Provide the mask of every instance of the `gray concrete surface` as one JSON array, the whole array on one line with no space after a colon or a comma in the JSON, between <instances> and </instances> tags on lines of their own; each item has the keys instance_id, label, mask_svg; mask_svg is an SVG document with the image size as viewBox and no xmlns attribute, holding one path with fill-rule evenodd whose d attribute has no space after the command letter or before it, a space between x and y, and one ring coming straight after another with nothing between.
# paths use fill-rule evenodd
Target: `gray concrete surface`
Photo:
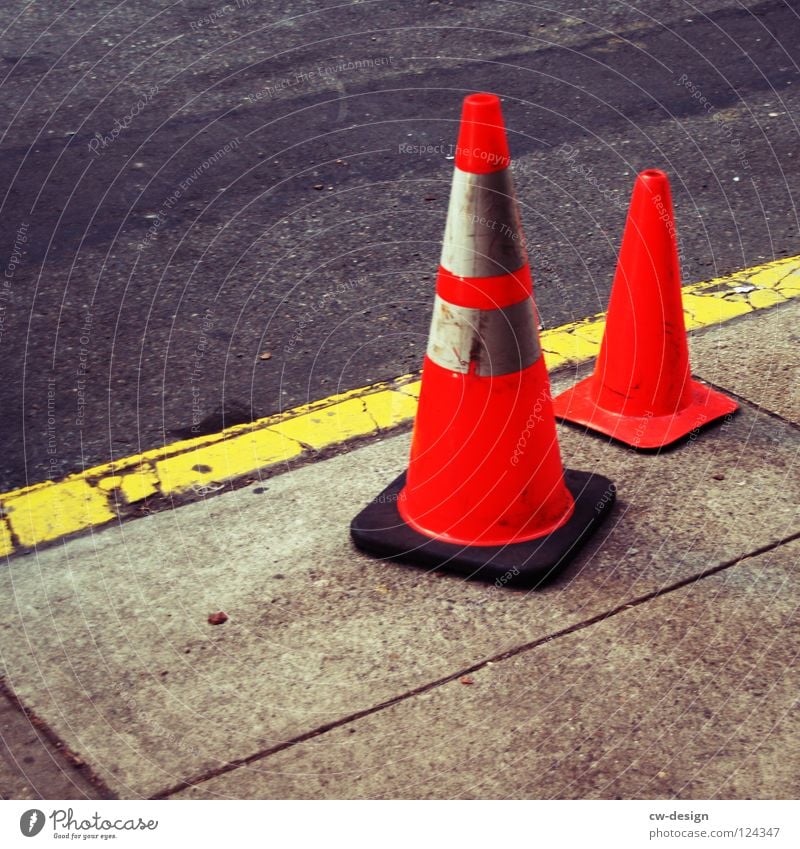
<instances>
[{"instance_id":1,"label":"gray concrete surface","mask_svg":"<svg viewBox=\"0 0 800 849\"><path fill-rule=\"evenodd\" d=\"M54 745L45 735L34 719L29 717L4 695L0 693L0 800L49 798L54 799L75 799L102 798L103 794L87 777L82 769L82 762L62 746Z\"/></svg>"},{"instance_id":2,"label":"gray concrete surface","mask_svg":"<svg viewBox=\"0 0 800 849\"><path fill-rule=\"evenodd\" d=\"M800 632L798 616L800 544L795 541L586 628L471 673L468 679L456 680L181 793L182 798L583 798L797 798L800 793L800 760L795 719L800 695L800 673L796 664Z\"/></svg>"},{"instance_id":3,"label":"gray concrete surface","mask_svg":"<svg viewBox=\"0 0 800 849\"><path fill-rule=\"evenodd\" d=\"M785 540L798 531L800 429L795 424L745 403L740 414L662 456L642 455L565 426L559 430L566 465L599 470L617 482L619 504L607 525L557 583L540 593L511 592L373 560L351 549L347 523L405 464L409 435L394 437L234 492L104 530L45 551L12 558L0 575L0 593L14 600L0 624L0 647L7 685L114 793L124 797L169 794L216 777L217 792L235 792L239 764L260 757L258 793L289 792L298 773L315 772L313 749L293 743L312 734L327 739L330 730L366 711L382 714L388 701L434 698L437 690L468 691L477 684L439 685L488 660L505 669L501 656L549 639L548 646L570 639L580 663L646 662L624 641L614 648L615 622L663 622L660 611L647 620L652 597L718 568L741 569L736 560ZM668 780L647 784L648 792L692 794L718 783L737 795L774 789L783 781L775 768L760 785L722 783L725 762L733 775L758 729L744 723L747 692L739 705L718 661L726 646L743 663L762 667L780 707L788 697L760 647L785 617L787 600L776 594L773 609L743 642L718 627L719 655L709 655L703 676L718 672L725 686L704 688L704 704L733 736L721 748L705 785L692 758L671 762ZM551 794L631 793L635 758L650 768L647 739L632 732L640 717L624 708L614 715L615 732L628 741L616 760L586 771L586 783L552 784ZM734 578L704 579L661 600L676 633L699 627L719 605L739 604ZM596 676L572 693L574 713L561 705L563 721L614 713L626 687ZM772 309L739 322L750 343L748 369L780 357L773 323L785 321L784 311ZM636 702L652 727L670 722L686 705L686 690L660 692L651 681ZM499 728L532 700L510 670L505 700L494 703ZM714 366L719 337L732 327L707 330L693 342L695 373ZM389 792L375 784L351 785L352 770L308 786L308 793ZM276 780L270 769L271 753L287 746L288 778ZM605 731L595 724L573 734L602 748ZM475 781L469 759L453 779L466 794ZM796 550L767 556L777 575ZM418 775L416 792L436 796L438 784ZM424 727L406 740L424 758ZM541 745L555 760L565 757L553 736ZM208 625L207 616L222 609L231 617L224 625ZM779 742L790 732L773 713ZM533 778L520 774L518 785L533 793ZM666 634L664 623L639 628ZM693 600L672 607L669 598ZM570 376L553 381L557 391ZM750 614L740 604L737 619ZM370 745L383 750L380 735ZM541 646L524 653L537 658Z\"/></svg>"},{"instance_id":4,"label":"gray concrete surface","mask_svg":"<svg viewBox=\"0 0 800 849\"><path fill-rule=\"evenodd\" d=\"M702 376L713 383L723 386L763 408L794 422L800 422L800 299L772 309L768 322L758 326L758 333L754 336L746 316L690 338L693 359L702 365Z\"/></svg>"}]
</instances>

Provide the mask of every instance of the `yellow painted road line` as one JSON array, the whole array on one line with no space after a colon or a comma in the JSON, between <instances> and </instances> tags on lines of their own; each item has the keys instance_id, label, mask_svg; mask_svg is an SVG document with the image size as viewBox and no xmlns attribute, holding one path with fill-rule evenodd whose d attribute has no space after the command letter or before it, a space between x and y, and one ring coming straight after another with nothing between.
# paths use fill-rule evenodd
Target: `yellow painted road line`
<instances>
[{"instance_id":1,"label":"yellow painted road line","mask_svg":"<svg viewBox=\"0 0 800 849\"><path fill-rule=\"evenodd\" d=\"M420 386L417 373L386 382L359 388L247 424L227 428L221 432L171 444L85 470L58 481L46 481L0 495L0 555L7 555L127 516L147 498L206 494L220 484L303 458L359 438L384 433L413 420ZM800 296L800 256L793 256L682 289L687 328L691 330L714 325ZM541 333L541 341L549 369L585 361L597 355L605 326L605 314L600 314Z\"/></svg>"}]
</instances>

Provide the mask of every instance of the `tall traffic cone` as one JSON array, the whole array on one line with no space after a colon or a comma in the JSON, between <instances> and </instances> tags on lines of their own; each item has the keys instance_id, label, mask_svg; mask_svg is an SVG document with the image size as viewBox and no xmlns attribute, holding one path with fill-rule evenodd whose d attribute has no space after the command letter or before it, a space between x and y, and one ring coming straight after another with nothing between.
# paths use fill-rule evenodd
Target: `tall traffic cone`
<instances>
[{"instance_id":1,"label":"tall traffic cone","mask_svg":"<svg viewBox=\"0 0 800 849\"><path fill-rule=\"evenodd\" d=\"M536 586L567 561L612 509L616 487L603 476L563 469L556 434L548 376L538 339L530 273L511 176L507 142L498 97L488 94L474 94L465 98L428 347L408 469L351 522L351 535L357 546L381 556L454 571L473 578L524 586Z\"/></svg>"},{"instance_id":2,"label":"tall traffic cone","mask_svg":"<svg viewBox=\"0 0 800 849\"><path fill-rule=\"evenodd\" d=\"M737 402L691 378L682 300L679 260L669 182L666 173L653 169L639 173L634 187L607 313L605 332L593 374L553 400L556 417L585 426L641 450L664 447L738 408Z\"/></svg>"}]
</instances>

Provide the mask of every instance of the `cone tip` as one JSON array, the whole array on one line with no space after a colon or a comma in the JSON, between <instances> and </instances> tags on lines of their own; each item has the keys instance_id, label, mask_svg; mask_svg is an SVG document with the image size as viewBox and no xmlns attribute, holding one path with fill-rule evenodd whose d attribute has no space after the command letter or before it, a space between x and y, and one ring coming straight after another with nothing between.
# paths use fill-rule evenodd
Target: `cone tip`
<instances>
[{"instance_id":1,"label":"cone tip","mask_svg":"<svg viewBox=\"0 0 800 849\"><path fill-rule=\"evenodd\" d=\"M477 92L464 97L460 128L456 152L456 166L462 170L472 173L487 173L502 170L510 166L510 158L501 107L500 98L496 95L484 92Z\"/></svg>"},{"instance_id":2,"label":"cone tip","mask_svg":"<svg viewBox=\"0 0 800 849\"><path fill-rule=\"evenodd\" d=\"M484 92L478 92L465 96L463 105L465 112L465 118L467 109L476 110L487 109L498 110L500 106L500 98L495 94Z\"/></svg>"},{"instance_id":3,"label":"cone tip","mask_svg":"<svg viewBox=\"0 0 800 849\"><path fill-rule=\"evenodd\" d=\"M669 182L668 175L662 170L654 168L650 168L642 171L638 175L638 180L644 183L651 189Z\"/></svg>"}]
</instances>

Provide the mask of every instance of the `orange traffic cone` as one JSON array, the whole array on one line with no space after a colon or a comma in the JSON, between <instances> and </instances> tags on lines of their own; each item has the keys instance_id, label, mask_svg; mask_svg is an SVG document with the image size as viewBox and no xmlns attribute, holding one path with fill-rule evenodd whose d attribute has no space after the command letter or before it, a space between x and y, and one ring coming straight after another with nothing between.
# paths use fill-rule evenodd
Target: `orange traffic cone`
<instances>
[{"instance_id":1,"label":"orange traffic cone","mask_svg":"<svg viewBox=\"0 0 800 849\"><path fill-rule=\"evenodd\" d=\"M712 421L737 410L737 402L691 378L681 294L680 270L669 182L666 173L652 168L637 175L610 299L604 336L593 374L553 400L556 417L585 426L639 449L653 449L667 446Z\"/></svg>"},{"instance_id":2,"label":"orange traffic cone","mask_svg":"<svg viewBox=\"0 0 800 849\"><path fill-rule=\"evenodd\" d=\"M488 94L473 94L465 99L428 347L408 469L352 521L351 534L357 546L385 557L452 570L473 578L493 580L498 584L537 585L568 560L608 513L614 501L615 486L605 477L562 469L548 377L538 338L530 273L509 166L510 160L498 97Z\"/></svg>"}]
</instances>

